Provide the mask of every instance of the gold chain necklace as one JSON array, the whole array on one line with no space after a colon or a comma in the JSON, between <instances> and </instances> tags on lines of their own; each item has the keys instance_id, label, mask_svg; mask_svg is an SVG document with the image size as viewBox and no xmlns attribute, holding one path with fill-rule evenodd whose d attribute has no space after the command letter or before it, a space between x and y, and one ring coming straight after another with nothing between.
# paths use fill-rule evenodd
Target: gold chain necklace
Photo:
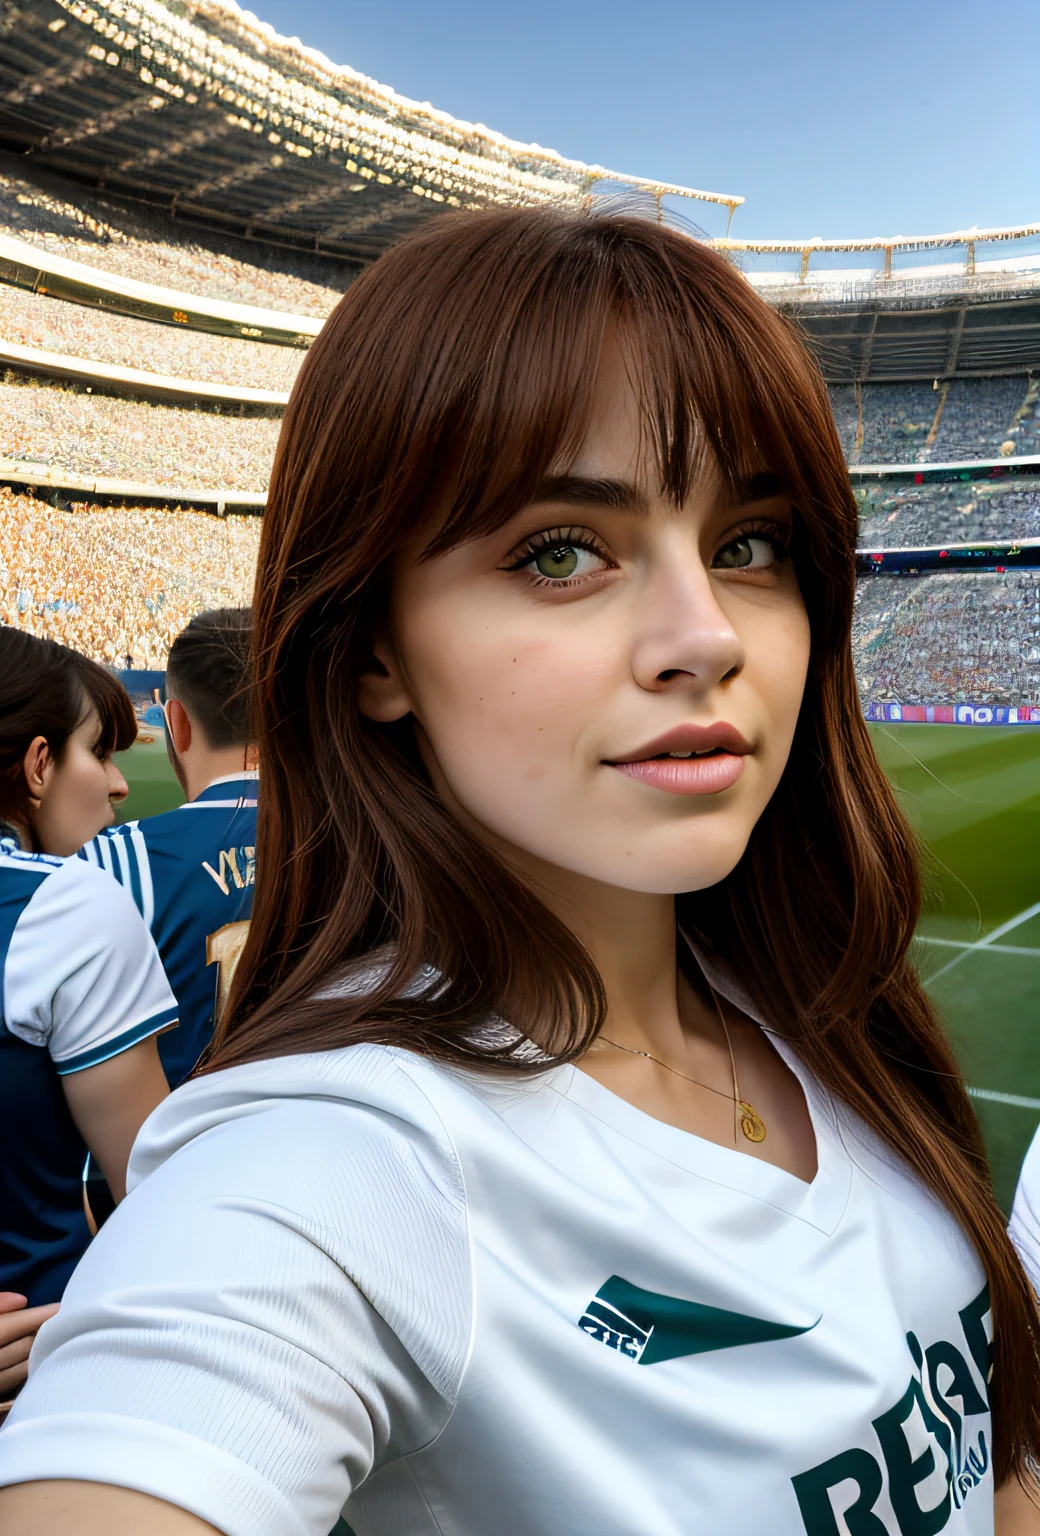
<instances>
[{"instance_id":1,"label":"gold chain necklace","mask_svg":"<svg viewBox=\"0 0 1040 1536\"><path fill-rule=\"evenodd\" d=\"M691 1077L648 1052L624 1046L604 1036L598 1036L604 1043L624 1052L648 1059L682 1079L713 1093L731 1100L739 1114L740 1128L745 1138L755 1143L763 1142L767 1133L765 1123L749 1102L740 1097L736 1066L730 1035L722 1009L714 990L709 987L721 1022L729 1054L732 1074L733 1093L729 1094Z\"/></svg>"}]
</instances>

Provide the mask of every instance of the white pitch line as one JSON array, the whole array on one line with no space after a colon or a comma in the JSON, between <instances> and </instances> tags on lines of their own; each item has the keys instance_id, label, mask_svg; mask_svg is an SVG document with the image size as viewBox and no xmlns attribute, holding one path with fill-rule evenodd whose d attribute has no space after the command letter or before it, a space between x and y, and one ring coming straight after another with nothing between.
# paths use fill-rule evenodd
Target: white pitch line
<instances>
[{"instance_id":1,"label":"white pitch line","mask_svg":"<svg viewBox=\"0 0 1040 1536\"><path fill-rule=\"evenodd\" d=\"M971 1097L1017 1107L1040 1111L1040 1099L968 1086L966 1090Z\"/></svg>"},{"instance_id":2,"label":"white pitch line","mask_svg":"<svg viewBox=\"0 0 1040 1536\"><path fill-rule=\"evenodd\" d=\"M916 935L913 942L962 950L970 950L977 947L976 942L958 941L944 938ZM1040 949L1017 946L1012 946L997 944L987 946L991 953L1006 954L1030 957L1040 959Z\"/></svg>"},{"instance_id":3,"label":"white pitch line","mask_svg":"<svg viewBox=\"0 0 1040 1536\"><path fill-rule=\"evenodd\" d=\"M991 947L1007 933L1040 914L1040 901L997 927L984 937L960 952L944 966L928 978L926 985L931 985L962 961L968 954Z\"/></svg>"}]
</instances>

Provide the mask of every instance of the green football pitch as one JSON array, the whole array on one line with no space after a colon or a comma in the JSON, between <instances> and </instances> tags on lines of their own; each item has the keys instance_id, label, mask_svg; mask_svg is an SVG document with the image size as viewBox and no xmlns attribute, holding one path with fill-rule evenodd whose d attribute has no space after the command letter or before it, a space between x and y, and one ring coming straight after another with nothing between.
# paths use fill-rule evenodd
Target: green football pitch
<instances>
[{"instance_id":1,"label":"green football pitch","mask_svg":"<svg viewBox=\"0 0 1040 1536\"><path fill-rule=\"evenodd\" d=\"M1022 1158L1040 1119L1040 729L913 725L872 726L876 748L905 809L922 834L926 852L926 904L915 948L917 963L955 1043L988 1142L998 1198L1008 1208ZM125 818L151 815L180 803L181 797L160 739L131 749L121 762L132 791L121 813Z\"/></svg>"},{"instance_id":2,"label":"green football pitch","mask_svg":"<svg viewBox=\"0 0 1040 1536\"><path fill-rule=\"evenodd\" d=\"M1020 1163L1040 1119L1040 729L917 725L873 726L875 746L905 810L921 832L926 850L926 901L915 947L918 967L956 1047L989 1147L998 1199L1009 1209Z\"/></svg>"}]
</instances>

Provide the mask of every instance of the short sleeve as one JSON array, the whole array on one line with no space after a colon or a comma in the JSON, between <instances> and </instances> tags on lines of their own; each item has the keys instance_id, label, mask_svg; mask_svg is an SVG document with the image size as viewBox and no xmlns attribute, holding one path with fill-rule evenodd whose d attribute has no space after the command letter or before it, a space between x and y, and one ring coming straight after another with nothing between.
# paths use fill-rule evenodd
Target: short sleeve
<instances>
[{"instance_id":1,"label":"short sleeve","mask_svg":"<svg viewBox=\"0 0 1040 1536\"><path fill-rule=\"evenodd\" d=\"M1009 1234L1022 1260L1035 1292L1040 1296L1040 1132L1037 1132L1023 1163L1014 1201L1009 1228Z\"/></svg>"},{"instance_id":2,"label":"short sleeve","mask_svg":"<svg viewBox=\"0 0 1040 1536\"><path fill-rule=\"evenodd\" d=\"M0 1438L0 1484L51 1478L87 1479L137 1489L196 1514L230 1536L327 1536L351 1492L378 1468L429 1443L449 1418L465 1361L471 1317L471 1273L464 1207L450 1159L415 1128L374 1107L309 1098L250 1104L235 1118L212 1124L147 1175L104 1226L72 1277L58 1317L44 1327L33 1353L30 1377ZM171 1124L181 1098L210 1091L228 1072L193 1082L171 1096L144 1129L154 1144L153 1122Z\"/></svg>"},{"instance_id":3,"label":"short sleeve","mask_svg":"<svg viewBox=\"0 0 1040 1536\"><path fill-rule=\"evenodd\" d=\"M66 1075L95 1066L176 1022L178 1009L153 940L129 893L108 874L72 857L42 881L20 916L10 942L4 976L5 1021L11 1032L33 1044L46 1047L60 1075Z\"/></svg>"}]
</instances>

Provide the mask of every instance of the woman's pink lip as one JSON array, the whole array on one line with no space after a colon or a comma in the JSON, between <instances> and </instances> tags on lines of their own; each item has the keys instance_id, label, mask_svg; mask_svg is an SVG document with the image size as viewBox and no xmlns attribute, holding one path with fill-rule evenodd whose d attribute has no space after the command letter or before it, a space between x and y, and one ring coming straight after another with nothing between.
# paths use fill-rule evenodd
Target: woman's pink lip
<instances>
[{"instance_id":1,"label":"woman's pink lip","mask_svg":"<svg viewBox=\"0 0 1040 1536\"><path fill-rule=\"evenodd\" d=\"M752 752L751 745L737 728L727 722L723 721L706 726L687 723L675 727L632 752L619 755L608 760L611 766L635 763L673 753L701 753L716 751L742 756Z\"/></svg>"},{"instance_id":2,"label":"woman's pink lip","mask_svg":"<svg viewBox=\"0 0 1040 1536\"><path fill-rule=\"evenodd\" d=\"M668 793L680 795L706 795L718 793L732 786L740 778L744 765L744 757L728 752L719 752L711 756L679 759L654 757L632 762L616 762L608 765L624 774Z\"/></svg>"}]
</instances>

